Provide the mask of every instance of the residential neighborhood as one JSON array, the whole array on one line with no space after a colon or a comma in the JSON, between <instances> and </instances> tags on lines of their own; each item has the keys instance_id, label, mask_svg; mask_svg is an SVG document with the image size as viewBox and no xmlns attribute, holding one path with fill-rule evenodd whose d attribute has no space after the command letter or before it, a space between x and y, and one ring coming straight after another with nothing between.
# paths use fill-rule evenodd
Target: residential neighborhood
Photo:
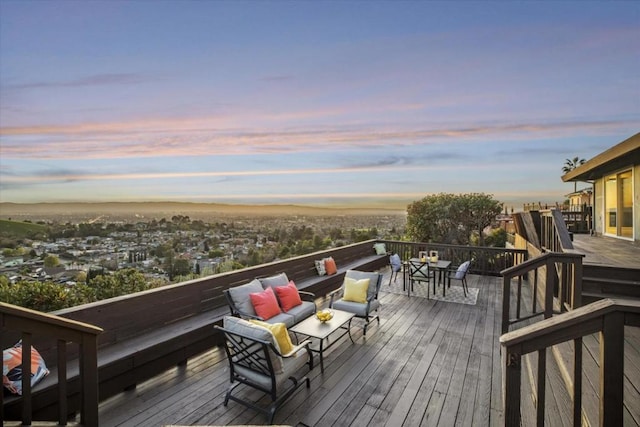
<instances>
[{"instance_id":1,"label":"residential neighborhood","mask_svg":"<svg viewBox=\"0 0 640 427\"><path fill-rule=\"evenodd\" d=\"M19 242L4 237L0 254L0 274L7 276L11 282L39 280L74 285L79 279L86 280L86 275L98 272L102 274L126 268L134 268L142 272L150 279L161 279L171 283L176 277L203 276L337 246L384 235L392 237L403 231L404 217L399 215L379 216L307 217L295 216L274 218L252 217L227 218L211 223L200 220L192 220L186 215L175 215L170 219L129 222L124 221L71 224L47 223L49 231L48 238L40 239L21 238Z\"/></svg>"}]
</instances>

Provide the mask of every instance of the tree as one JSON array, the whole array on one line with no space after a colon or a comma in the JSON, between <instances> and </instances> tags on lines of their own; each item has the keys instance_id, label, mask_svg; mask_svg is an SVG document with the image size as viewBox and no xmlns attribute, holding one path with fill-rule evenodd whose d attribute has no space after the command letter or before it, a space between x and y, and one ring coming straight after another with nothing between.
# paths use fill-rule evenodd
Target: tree
<instances>
[{"instance_id":1,"label":"tree","mask_svg":"<svg viewBox=\"0 0 640 427\"><path fill-rule=\"evenodd\" d=\"M586 161L585 159L581 159L577 156L572 159L566 159L564 165L562 169L563 173L566 174L577 168L579 166L585 163ZM577 181L574 181L574 192L578 191L577 190Z\"/></svg>"},{"instance_id":2,"label":"tree","mask_svg":"<svg viewBox=\"0 0 640 427\"><path fill-rule=\"evenodd\" d=\"M171 279L172 281L174 276L181 276L190 274L192 271L191 263L188 259L180 257L175 259L173 265L172 271L173 275Z\"/></svg>"},{"instance_id":3,"label":"tree","mask_svg":"<svg viewBox=\"0 0 640 427\"><path fill-rule=\"evenodd\" d=\"M50 254L44 258L44 266L48 268L55 267L57 267L60 263L59 259L56 255Z\"/></svg>"},{"instance_id":4,"label":"tree","mask_svg":"<svg viewBox=\"0 0 640 427\"><path fill-rule=\"evenodd\" d=\"M484 247L484 229L492 224L497 216L502 210L502 203L483 193L472 193L460 195L456 200L453 211L449 214L459 214L453 219L460 224L466 233L464 237L468 243L472 234L477 231L479 238L479 245Z\"/></svg>"},{"instance_id":5,"label":"tree","mask_svg":"<svg viewBox=\"0 0 640 427\"><path fill-rule=\"evenodd\" d=\"M431 195L410 204L407 209L407 223L406 230L409 240L424 242L429 242L459 244L469 244L472 236L475 232L480 236L479 245L483 244L483 230L493 222L495 218L502 210L502 203L483 193L455 194L440 193L435 195Z\"/></svg>"}]
</instances>

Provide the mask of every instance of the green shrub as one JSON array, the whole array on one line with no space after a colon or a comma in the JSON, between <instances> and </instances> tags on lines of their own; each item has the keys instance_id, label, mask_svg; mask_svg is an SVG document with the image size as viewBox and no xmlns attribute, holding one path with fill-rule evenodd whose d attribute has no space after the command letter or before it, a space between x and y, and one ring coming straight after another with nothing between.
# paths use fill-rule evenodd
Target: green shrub
<instances>
[{"instance_id":1,"label":"green shrub","mask_svg":"<svg viewBox=\"0 0 640 427\"><path fill-rule=\"evenodd\" d=\"M95 295L93 290L84 285L67 286L49 281L43 282L33 282L21 281L11 285L8 281L0 281L0 300L4 301L8 303L35 310L45 312L49 312L90 302L95 301Z\"/></svg>"}]
</instances>

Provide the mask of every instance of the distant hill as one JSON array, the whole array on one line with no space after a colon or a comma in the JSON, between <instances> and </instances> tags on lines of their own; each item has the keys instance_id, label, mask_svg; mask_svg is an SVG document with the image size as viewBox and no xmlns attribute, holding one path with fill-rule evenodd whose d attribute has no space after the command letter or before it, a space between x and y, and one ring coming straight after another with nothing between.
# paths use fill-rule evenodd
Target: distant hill
<instances>
[{"instance_id":1,"label":"distant hill","mask_svg":"<svg viewBox=\"0 0 640 427\"><path fill-rule=\"evenodd\" d=\"M27 237L32 238L38 236L44 236L47 232L47 226L39 224L28 223L24 222L0 219L0 236L8 238L19 239Z\"/></svg>"},{"instance_id":2,"label":"distant hill","mask_svg":"<svg viewBox=\"0 0 640 427\"><path fill-rule=\"evenodd\" d=\"M175 215L186 215L193 219L209 220L221 217L286 216L290 215L319 216L364 215L372 216L389 215L405 215L405 210L377 208L342 208L320 207L289 205L241 205L206 203L154 202L148 202L74 203L42 203L26 204L5 202L0 204L0 218L22 220L28 219L35 221L41 220L76 221L114 221L119 220L128 221L170 218Z\"/></svg>"}]
</instances>

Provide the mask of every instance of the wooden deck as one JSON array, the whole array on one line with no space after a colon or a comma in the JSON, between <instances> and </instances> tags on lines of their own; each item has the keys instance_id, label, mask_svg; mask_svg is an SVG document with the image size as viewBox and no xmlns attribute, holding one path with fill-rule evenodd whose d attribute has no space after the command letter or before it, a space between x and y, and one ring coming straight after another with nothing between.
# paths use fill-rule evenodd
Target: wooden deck
<instances>
[{"instance_id":1,"label":"wooden deck","mask_svg":"<svg viewBox=\"0 0 640 427\"><path fill-rule=\"evenodd\" d=\"M418 297L382 292L381 324L371 324L366 337L362 337L361 328L354 327L355 344L344 338L326 353L324 374L320 373L319 362L309 375L312 380L310 389L302 388L276 413L275 423L296 426L365 426L433 426L438 425L485 426L501 424L501 373L498 339L500 331L501 278L470 275L469 288L479 288L477 305L442 302ZM140 385L135 389L120 394L100 404L100 426L224 425L265 424L265 417L232 401L225 409L222 403L229 381L227 361L223 350L216 348L190 360L186 367L177 367ZM263 395L245 387L242 391L252 399L260 399ZM382 289L388 291L389 275L386 269Z\"/></svg>"},{"instance_id":2,"label":"wooden deck","mask_svg":"<svg viewBox=\"0 0 640 427\"><path fill-rule=\"evenodd\" d=\"M585 255L583 263L592 264L599 264L617 267L640 268L640 245L630 241L604 236L593 236L585 234L574 234L573 239L574 250Z\"/></svg>"}]
</instances>

